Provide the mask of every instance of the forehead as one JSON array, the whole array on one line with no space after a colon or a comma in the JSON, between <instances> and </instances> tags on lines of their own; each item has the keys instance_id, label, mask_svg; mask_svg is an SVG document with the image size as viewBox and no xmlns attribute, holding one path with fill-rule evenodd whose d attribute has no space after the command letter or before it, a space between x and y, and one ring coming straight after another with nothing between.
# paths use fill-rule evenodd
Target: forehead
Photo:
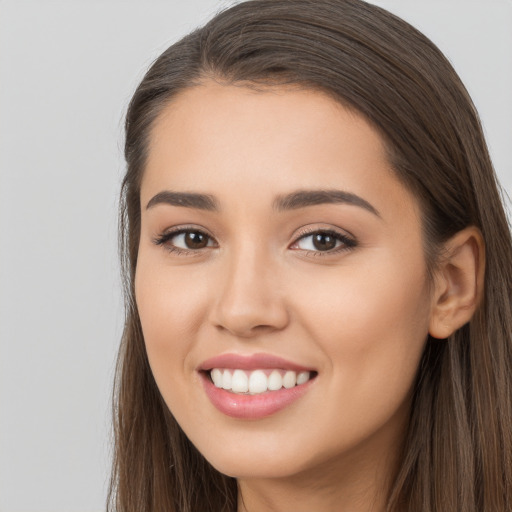
<instances>
[{"instance_id":1,"label":"forehead","mask_svg":"<svg viewBox=\"0 0 512 512\"><path fill-rule=\"evenodd\" d=\"M256 90L246 87L208 82L179 93L165 108L156 121L151 132L147 164L142 182L142 204L155 194L165 189L211 193L224 199L244 198L257 199L270 205L273 196L287 193L293 189L336 188L360 195L373 195L376 201L386 198L402 203L406 200L415 204L414 199L399 182L388 161L386 148L382 137L362 116L319 91L278 87Z\"/></svg>"}]
</instances>

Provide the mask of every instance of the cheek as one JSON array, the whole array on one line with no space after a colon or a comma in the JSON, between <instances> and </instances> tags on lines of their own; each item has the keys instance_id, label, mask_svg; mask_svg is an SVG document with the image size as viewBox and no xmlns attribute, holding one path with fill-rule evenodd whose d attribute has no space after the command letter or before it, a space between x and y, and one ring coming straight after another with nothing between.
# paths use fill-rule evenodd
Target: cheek
<instances>
[{"instance_id":1,"label":"cheek","mask_svg":"<svg viewBox=\"0 0 512 512\"><path fill-rule=\"evenodd\" d=\"M326 356L325 360L329 362L327 369L334 387L340 390L350 390L349 396L365 398L364 404L382 401L388 396L397 401L406 396L412 385L427 336L430 311L430 302L420 258L417 266L392 258L379 257L374 265L363 265L360 270L354 267L340 268L337 276L324 281L320 280L303 283L308 291L309 300L301 306L304 326Z\"/></svg>"},{"instance_id":2,"label":"cheek","mask_svg":"<svg viewBox=\"0 0 512 512\"><path fill-rule=\"evenodd\" d=\"M207 300L207 286L202 287L192 286L194 279L190 274L190 269L186 272L153 261L142 253L139 257L135 281L135 295L148 357L153 374L162 393L167 396L166 389L173 390L182 385L183 377L187 364L187 356L191 351L206 310Z\"/></svg>"}]
</instances>

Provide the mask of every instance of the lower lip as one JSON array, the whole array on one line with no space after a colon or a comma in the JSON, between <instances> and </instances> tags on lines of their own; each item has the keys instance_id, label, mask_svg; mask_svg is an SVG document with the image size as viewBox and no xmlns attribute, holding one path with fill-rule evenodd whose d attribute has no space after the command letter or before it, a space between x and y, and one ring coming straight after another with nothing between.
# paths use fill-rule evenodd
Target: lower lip
<instances>
[{"instance_id":1,"label":"lower lip","mask_svg":"<svg viewBox=\"0 0 512 512\"><path fill-rule=\"evenodd\" d=\"M280 411L299 399L307 392L315 378L311 379L307 382L289 389L283 388L276 391L269 391L264 393L252 395L238 394L216 387L205 372L200 372L204 388L207 395L212 403L219 411L228 416L240 419L252 420L264 418Z\"/></svg>"}]
</instances>

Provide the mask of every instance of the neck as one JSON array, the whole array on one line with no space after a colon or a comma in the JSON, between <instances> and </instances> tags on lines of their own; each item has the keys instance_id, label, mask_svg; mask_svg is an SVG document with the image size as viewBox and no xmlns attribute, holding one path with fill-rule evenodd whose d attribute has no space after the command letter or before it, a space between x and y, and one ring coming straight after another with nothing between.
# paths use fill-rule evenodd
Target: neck
<instances>
[{"instance_id":1,"label":"neck","mask_svg":"<svg viewBox=\"0 0 512 512\"><path fill-rule=\"evenodd\" d=\"M326 512L385 512L386 494L377 484L377 479L371 484L360 480L354 474L349 478L341 478L336 482L319 481L320 477L314 480L303 478L280 480L273 479L272 481L264 480L244 481L239 483L238 512L251 512L263 510L270 512L283 512L291 510L300 511L320 510Z\"/></svg>"}]
</instances>

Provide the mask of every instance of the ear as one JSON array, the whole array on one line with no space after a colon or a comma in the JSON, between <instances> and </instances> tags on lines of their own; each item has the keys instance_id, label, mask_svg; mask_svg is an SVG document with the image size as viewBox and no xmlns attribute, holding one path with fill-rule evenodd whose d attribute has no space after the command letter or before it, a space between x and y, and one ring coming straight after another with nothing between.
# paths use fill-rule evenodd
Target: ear
<instances>
[{"instance_id":1,"label":"ear","mask_svg":"<svg viewBox=\"0 0 512 512\"><path fill-rule=\"evenodd\" d=\"M483 295L485 260L485 249L482 235L478 228L471 226L459 232L444 244L444 251L436 273L429 330L429 334L435 338L443 339L447 338L471 319Z\"/></svg>"}]
</instances>

